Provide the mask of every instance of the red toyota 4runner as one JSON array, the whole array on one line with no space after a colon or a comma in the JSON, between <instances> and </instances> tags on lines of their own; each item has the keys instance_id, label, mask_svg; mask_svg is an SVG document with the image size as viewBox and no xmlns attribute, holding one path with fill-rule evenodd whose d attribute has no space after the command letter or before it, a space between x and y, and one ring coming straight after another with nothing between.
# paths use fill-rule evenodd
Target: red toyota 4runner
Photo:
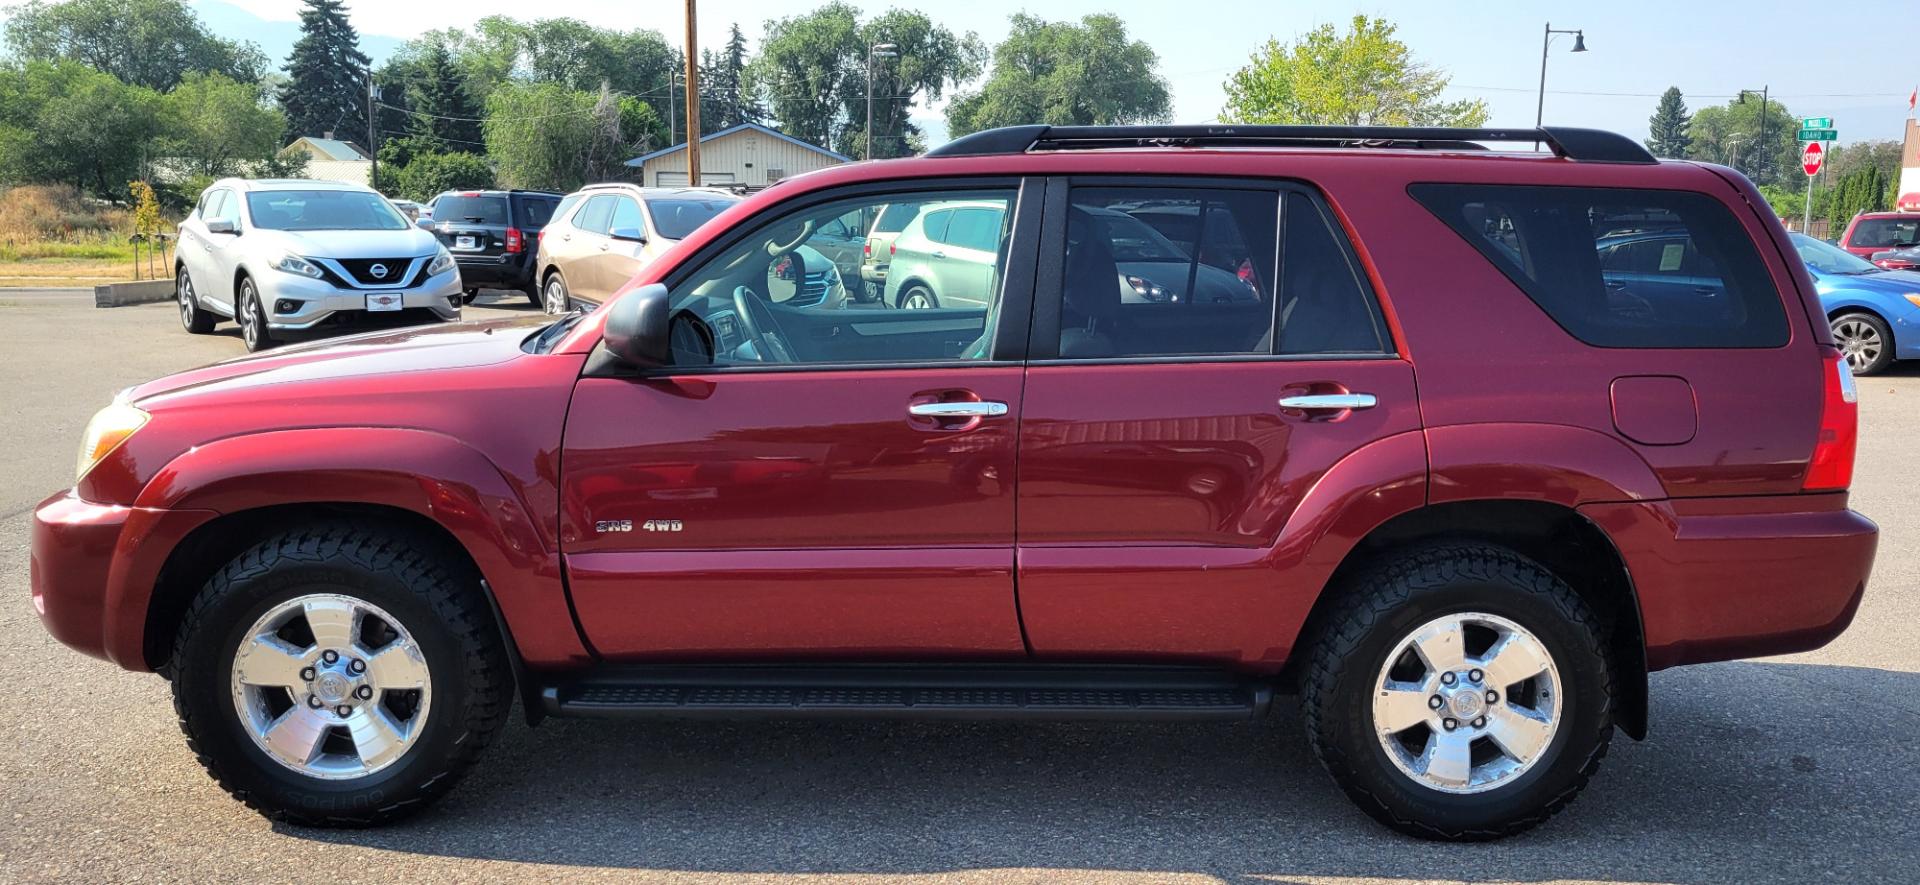
<instances>
[{"instance_id":1,"label":"red toyota 4runner","mask_svg":"<svg viewBox=\"0 0 1920 885\"><path fill-rule=\"evenodd\" d=\"M395 820L445 791L500 730L517 695L528 716L1248 719L1297 692L1309 744L1351 799L1388 826L1427 838L1488 839L1533 826L1566 805L1598 767L1615 729L1643 738L1651 670L1821 647L1849 625L1867 582L1878 531L1846 505L1856 438L1855 390L1794 249L1750 183L1721 167L1656 160L1627 138L1586 130L1030 126L976 133L917 159L849 165L785 181L701 227L598 311L549 323L490 322L377 334L220 363L128 389L88 426L75 483L36 511L31 592L49 631L72 647L169 678L188 744L227 791L273 818L318 826ZM885 207L914 204L927 249L918 310L832 297L861 279L859 241ZM1623 260L1619 246L1650 230L1666 251ZM1552 152L1489 152L1480 142L1537 142Z\"/></svg>"}]
</instances>

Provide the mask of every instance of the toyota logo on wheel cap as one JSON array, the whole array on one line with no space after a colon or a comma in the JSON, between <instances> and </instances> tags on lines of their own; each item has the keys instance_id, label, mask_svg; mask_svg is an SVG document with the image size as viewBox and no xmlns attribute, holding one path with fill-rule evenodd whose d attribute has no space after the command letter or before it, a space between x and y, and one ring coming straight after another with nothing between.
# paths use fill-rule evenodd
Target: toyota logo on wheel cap
<instances>
[{"instance_id":1,"label":"toyota logo on wheel cap","mask_svg":"<svg viewBox=\"0 0 1920 885\"><path fill-rule=\"evenodd\" d=\"M377 279L382 279L386 277L389 270L387 266L381 263L375 263L369 267L369 272L371 276Z\"/></svg>"}]
</instances>

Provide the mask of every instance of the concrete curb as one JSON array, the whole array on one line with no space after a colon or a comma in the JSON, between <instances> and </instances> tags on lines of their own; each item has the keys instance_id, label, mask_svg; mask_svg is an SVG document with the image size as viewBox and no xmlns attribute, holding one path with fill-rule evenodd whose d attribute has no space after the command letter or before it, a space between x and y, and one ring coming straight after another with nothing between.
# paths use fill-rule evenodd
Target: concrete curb
<instances>
[{"instance_id":1,"label":"concrete curb","mask_svg":"<svg viewBox=\"0 0 1920 885\"><path fill-rule=\"evenodd\" d=\"M94 287L95 307L102 308L168 301L174 297L174 282L169 279L107 284Z\"/></svg>"}]
</instances>

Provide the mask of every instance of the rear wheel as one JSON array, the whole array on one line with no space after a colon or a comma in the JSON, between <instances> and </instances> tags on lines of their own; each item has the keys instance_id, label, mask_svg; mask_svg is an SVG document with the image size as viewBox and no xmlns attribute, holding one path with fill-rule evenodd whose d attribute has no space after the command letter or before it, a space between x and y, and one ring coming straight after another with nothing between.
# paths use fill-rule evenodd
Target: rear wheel
<instances>
[{"instance_id":1,"label":"rear wheel","mask_svg":"<svg viewBox=\"0 0 1920 885\"><path fill-rule=\"evenodd\" d=\"M902 309L932 309L938 307L938 299L930 289L924 285L916 283L910 286L900 294L897 306Z\"/></svg>"},{"instance_id":2,"label":"rear wheel","mask_svg":"<svg viewBox=\"0 0 1920 885\"><path fill-rule=\"evenodd\" d=\"M1513 551L1491 546L1457 544L1426 547L1395 558L1354 580L1312 644L1301 692L1309 742L1340 786L1364 811L1395 830L1429 839L1468 841L1503 837L1534 827L1571 802L1597 768L1612 735L1613 683L1602 630L1585 601L1552 573Z\"/></svg>"},{"instance_id":3,"label":"rear wheel","mask_svg":"<svg viewBox=\"0 0 1920 885\"><path fill-rule=\"evenodd\" d=\"M461 296L462 305L467 305L473 303L479 295L479 288L469 288L464 290Z\"/></svg>"},{"instance_id":4,"label":"rear wheel","mask_svg":"<svg viewBox=\"0 0 1920 885\"><path fill-rule=\"evenodd\" d=\"M384 823L406 815L445 791L500 729L510 702L507 664L484 600L459 569L439 559L422 540L340 524L298 530L267 539L220 570L195 598L177 634L169 671L181 726L201 762L225 789L269 818L314 826L360 826Z\"/></svg>"},{"instance_id":5,"label":"rear wheel","mask_svg":"<svg viewBox=\"0 0 1920 885\"><path fill-rule=\"evenodd\" d=\"M544 313L551 315L565 314L570 308L570 298L564 279L557 271L548 274L542 289L542 297L535 302L542 306Z\"/></svg>"},{"instance_id":6,"label":"rear wheel","mask_svg":"<svg viewBox=\"0 0 1920 885\"><path fill-rule=\"evenodd\" d=\"M212 331L217 320L215 316L200 306L189 272L183 264L178 270L176 276L176 297L183 326L186 331L192 334L205 334Z\"/></svg>"},{"instance_id":7,"label":"rear wheel","mask_svg":"<svg viewBox=\"0 0 1920 885\"><path fill-rule=\"evenodd\" d=\"M236 300L236 320L241 329L246 349L250 352L258 352L272 347L274 343L266 324L266 316L255 284L249 276L240 278Z\"/></svg>"},{"instance_id":8,"label":"rear wheel","mask_svg":"<svg viewBox=\"0 0 1920 885\"><path fill-rule=\"evenodd\" d=\"M1892 332L1884 320L1872 314L1863 312L1848 312L1835 317L1829 322L1834 343L1842 352L1854 374L1862 376L1877 374L1887 369L1894 361Z\"/></svg>"}]
</instances>

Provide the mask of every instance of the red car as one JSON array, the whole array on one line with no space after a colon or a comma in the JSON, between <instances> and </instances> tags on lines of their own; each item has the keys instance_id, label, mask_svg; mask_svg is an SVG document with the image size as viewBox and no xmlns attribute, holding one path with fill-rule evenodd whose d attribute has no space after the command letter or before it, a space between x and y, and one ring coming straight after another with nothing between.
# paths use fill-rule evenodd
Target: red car
<instances>
[{"instance_id":1,"label":"red car","mask_svg":"<svg viewBox=\"0 0 1920 885\"><path fill-rule=\"evenodd\" d=\"M973 134L917 159L847 165L786 180L701 227L596 312L547 323L467 323L293 347L169 376L124 392L88 426L74 486L39 505L32 544L32 598L51 634L80 650L169 678L188 743L226 790L272 818L319 826L395 820L444 792L498 732L517 697L532 721L547 716L1247 719L1298 693L1310 746L1357 804L1387 825L1425 838L1486 839L1524 830L1563 808L1595 772L1615 730L1645 736L1649 671L1818 648L1846 628L1862 599L1878 530L1847 507L1856 433L1855 388L1787 236L1748 181L1726 168L1655 160L1630 139L1586 130L1027 126ZM861 226L884 206L959 202L994 206L987 229L943 232L993 256L938 307L825 306L794 281L859 267L780 272L825 227ZM1244 281L1254 298L1191 298L1209 264ZM1132 213L1200 219L1181 241L1114 219ZM1536 142L1552 153L1488 152L1478 142Z\"/></svg>"},{"instance_id":2,"label":"red car","mask_svg":"<svg viewBox=\"0 0 1920 885\"><path fill-rule=\"evenodd\" d=\"M1875 254L1910 247L1920 243L1920 214L1897 212L1868 212L1856 215L1850 222L1840 242L1841 247L1862 258L1872 260Z\"/></svg>"}]
</instances>

